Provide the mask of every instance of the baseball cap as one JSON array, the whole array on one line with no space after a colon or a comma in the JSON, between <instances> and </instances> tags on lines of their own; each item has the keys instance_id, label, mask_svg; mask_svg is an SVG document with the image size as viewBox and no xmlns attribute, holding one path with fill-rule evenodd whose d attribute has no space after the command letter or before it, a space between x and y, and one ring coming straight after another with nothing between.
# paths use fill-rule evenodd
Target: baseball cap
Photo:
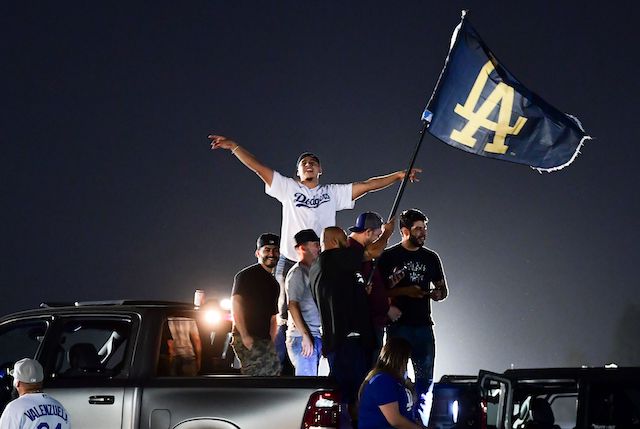
<instances>
[{"instance_id":1,"label":"baseball cap","mask_svg":"<svg viewBox=\"0 0 640 429\"><path fill-rule=\"evenodd\" d=\"M306 229L302 230L295 234L294 238L296 243L295 245L296 247L305 243L310 242L319 242L320 239L313 229Z\"/></svg>"},{"instance_id":2,"label":"baseball cap","mask_svg":"<svg viewBox=\"0 0 640 429\"><path fill-rule=\"evenodd\" d=\"M280 244L280 238L278 235L270 233L263 233L258 237L256 245L258 250L259 249L266 245L272 245L279 246Z\"/></svg>"},{"instance_id":3,"label":"baseball cap","mask_svg":"<svg viewBox=\"0 0 640 429\"><path fill-rule=\"evenodd\" d=\"M296 165L296 169L297 169L301 161L306 157L310 157L314 159L318 164L320 164L320 160L318 156L315 154L311 152L305 152L301 154L300 155L297 160Z\"/></svg>"},{"instance_id":4,"label":"baseball cap","mask_svg":"<svg viewBox=\"0 0 640 429\"><path fill-rule=\"evenodd\" d=\"M13 370L9 372L13 377L15 381L19 381L25 383L38 383L43 381L44 375L43 369L40 363L33 359L25 358L15 362Z\"/></svg>"},{"instance_id":5,"label":"baseball cap","mask_svg":"<svg viewBox=\"0 0 640 429\"><path fill-rule=\"evenodd\" d=\"M349 232L362 232L368 229L376 229L381 228L383 222L382 217L378 214L374 212L364 212L358 216L356 220L355 225L348 228Z\"/></svg>"}]
</instances>

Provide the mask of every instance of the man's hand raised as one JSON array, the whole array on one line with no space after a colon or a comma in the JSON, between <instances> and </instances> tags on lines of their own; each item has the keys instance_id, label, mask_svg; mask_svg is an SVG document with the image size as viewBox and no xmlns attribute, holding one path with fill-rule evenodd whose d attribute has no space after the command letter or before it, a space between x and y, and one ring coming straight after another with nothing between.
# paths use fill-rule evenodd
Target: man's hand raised
<instances>
[{"instance_id":1,"label":"man's hand raised","mask_svg":"<svg viewBox=\"0 0 640 429\"><path fill-rule=\"evenodd\" d=\"M209 135L207 138L211 140L211 149L221 149L234 150L238 145L236 142L223 136L215 135Z\"/></svg>"},{"instance_id":2,"label":"man's hand raised","mask_svg":"<svg viewBox=\"0 0 640 429\"><path fill-rule=\"evenodd\" d=\"M259 176L262 181L268 186L271 186L273 178L273 170L263 164L244 148L240 146L234 141L223 136L217 135L208 135L212 150L219 149L223 149L230 150L233 155L248 168Z\"/></svg>"},{"instance_id":3,"label":"man's hand raised","mask_svg":"<svg viewBox=\"0 0 640 429\"><path fill-rule=\"evenodd\" d=\"M412 183L421 181L418 177L418 173L422 173L422 169L418 168L412 168L410 172L409 173L409 181ZM404 179L406 172L402 172L401 179Z\"/></svg>"},{"instance_id":4,"label":"man's hand raised","mask_svg":"<svg viewBox=\"0 0 640 429\"><path fill-rule=\"evenodd\" d=\"M393 215L387 222L382 225L382 229L383 233L386 231L389 237L393 232L396 218Z\"/></svg>"}]
</instances>

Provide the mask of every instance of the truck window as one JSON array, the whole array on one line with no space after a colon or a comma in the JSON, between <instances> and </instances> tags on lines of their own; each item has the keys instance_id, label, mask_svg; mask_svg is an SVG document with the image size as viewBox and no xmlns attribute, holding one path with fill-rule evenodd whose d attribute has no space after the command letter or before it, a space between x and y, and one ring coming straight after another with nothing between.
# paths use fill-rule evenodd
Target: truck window
<instances>
[{"instance_id":1,"label":"truck window","mask_svg":"<svg viewBox=\"0 0 640 429\"><path fill-rule=\"evenodd\" d=\"M11 399L12 385L12 377L8 374L8 370L13 368L14 363L19 360L26 357L33 358L37 356L39 348L43 340L50 322L42 320L30 320L9 322L0 326L0 413Z\"/></svg>"},{"instance_id":2,"label":"truck window","mask_svg":"<svg viewBox=\"0 0 640 429\"><path fill-rule=\"evenodd\" d=\"M559 426L563 429L571 429L576 427L577 405L578 403L577 394L555 396L549 399L552 411L555 418L555 424Z\"/></svg>"},{"instance_id":3,"label":"truck window","mask_svg":"<svg viewBox=\"0 0 640 429\"><path fill-rule=\"evenodd\" d=\"M520 428L525 429L543 427L553 427L556 429L572 429L576 427L577 409L577 392L547 393L544 390L552 387L541 385L535 386L527 386L538 393L527 394L522 391L522 385L514 399L513 406L513 428L517 429Z\"/></svg>"},{"instance_id":4,"label":"truck window","mask_svg":"<svg viewBox=\"0 0 640 429\"><path fill-rule=\"evenodd\" d=\"M640 386L636 385L622 385L614 386L603 384L596 384L591 386L588 401L588 424L592 429L640 428Z\"/></svg>"},{"instance_id":5,"label":"truck window","mask_svg":"<svg viewBox=\"0 0 640 429\"><path fill-rule=\"evenodd\" d=\"M486 411L486 416L487 428L504 428L505 408L505 397L506 393L502 385L489 388L485 397Z\"/></svg>"},{"instance_id":6,"label":"truck window","mask_svg":"<svg viewBox=\"0 0 640 429\"><path fill-rule=\"evenodd\" d=\"M159 370L171 376L196 376L200 372L202 360L202 342L199 329L195 319L187 317L172 316L167 318L163 331L161 349L162 363Z\"/></svg>"},{"instance_id":7,"label":"truck window","mask_svg":"<svg viewBox=\"0 0 640 429\"><path fill-rule=\"evenodd\" d=\"M474 428L479 427L482 417L480 408L481 404L480 395L476 383L455 383L439 382L434 385L433 390L433 398L429 421L429 428L446 429L459 427Z\"/></svg>"},{"instance_id":8,"label":"truck window","mask_svg":"<svg viewBox=\"0 0 640 429\"><path fill-rule=\"evenodd\" d=\"M96 377L101 378L112 378L120 376L126 376L123 371L127 366L126 358L131 330L131 321L123 319L80 318L71 318L64 322L56 350L52 377L61 378Z\"/></svg>"},{"instance_id":9,"label":"truck window","mask_svg":"<svg viewBox=\"0 0 640 429\"><path fill-rule=\"evenodd\" d=\"M16 361L26 357L34 358L43 339L48 326L48 321L42 320L29 320L27 321L19 321L2 325L0 329L0 369L12 368Z\"/></svg>"},{"instance_id":10,"label":"truck window","mask_svg":"<svg viewBox=\"0 0 640 429\"><path fill-rule=\"evenodd\" d=\"M224 312L212 313L211 309L202 311L190 312L178 312L167 316L162 328L161 341L157 367L157 376L175 376L188 377L217 374L235 374L239 371L233 367L235 355L230 344L231 338L231 322Z\"/></svg>"},{"instance_id":11,"label":"truck window","mask_svg":"<svg viewBox=\"0 0 640 429\"><path fill-rule=\"evenodd\" d=\"M481 392L482 407L482 419L486 421L486 428L490 429L494 428L501 429L511 429L511 425L513 408L513 392L511 380L508 379L501 375L485 371L480 371L478 379Z\"/></svg>"}]
</instances>

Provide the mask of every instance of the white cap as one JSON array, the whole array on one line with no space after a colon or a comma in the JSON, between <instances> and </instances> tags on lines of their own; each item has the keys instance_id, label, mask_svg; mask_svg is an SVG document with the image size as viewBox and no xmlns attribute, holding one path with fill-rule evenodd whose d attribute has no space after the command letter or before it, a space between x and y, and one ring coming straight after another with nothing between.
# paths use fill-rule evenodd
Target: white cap
<instances>
[{"instance_id":1,"label":"white cap","mask_svg":"<svg viewBox=\"0 0 640 429\"><path fill-rule=\"evenodd\" d=\"M38 383L43 381L44 375L43 369L40 363L33 359L25 358L15 362L13 370L9 372L13 377L15 381L19 381L25 383Z\"/></svg>"}]
</instances>

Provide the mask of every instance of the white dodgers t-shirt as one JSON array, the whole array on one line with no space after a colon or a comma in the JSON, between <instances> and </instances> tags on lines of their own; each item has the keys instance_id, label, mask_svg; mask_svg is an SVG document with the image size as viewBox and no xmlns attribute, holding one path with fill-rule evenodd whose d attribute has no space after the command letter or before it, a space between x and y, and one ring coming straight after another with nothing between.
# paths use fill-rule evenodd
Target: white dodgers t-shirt
<instances>
[{"instance_id":1,"label":"white dodgers t-shirt","mask_svg":"<svg viewBox=\"0 0 640 429\"><path fill-rule=\"evenodd\" d=\"M282 203L282 220L280 253L291 260L296 261L295 242L294 238L295 234L304 229L312 229L320 236L324 228L336 225L336 212L345 209L352 209L356 203L352 200L352 184L335 184L319 185L312 189L308 188L292 178L285 177L274 170L271 186L265 185L265 193L275 198Z\"/></svg>"},{"instance_id":2,"label":"white dodgers t-shirt","mask_svg":"<svg viewBox=\"0 0 640 429\"><path fill-rule=\"evenodd\" d=\"M65 409L58 401L44 393L27 393L12 401L7 405L0 418L0 428L5 429L68 429L71 427L69 417Z\"/></svg>"}]
</instances>

